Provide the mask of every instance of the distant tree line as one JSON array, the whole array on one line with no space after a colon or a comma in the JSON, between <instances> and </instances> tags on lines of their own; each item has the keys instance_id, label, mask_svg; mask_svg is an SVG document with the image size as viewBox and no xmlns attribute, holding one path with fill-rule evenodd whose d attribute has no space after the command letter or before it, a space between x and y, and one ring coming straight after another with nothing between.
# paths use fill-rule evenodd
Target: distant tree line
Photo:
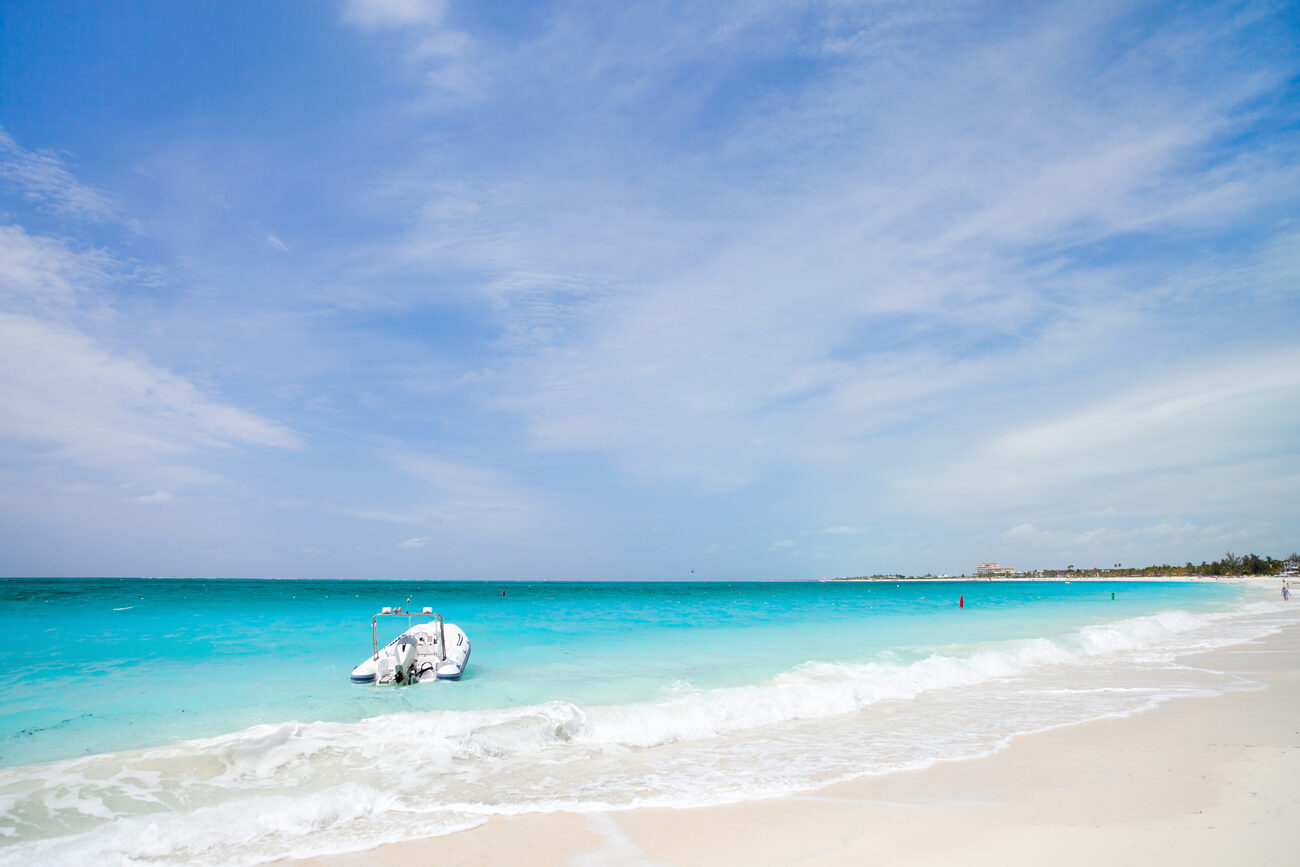
<instances>
[{"instance_id":1,"label":"distant tree line","mask_svg":"<svg viewBox=\"0 0 1300 867\"><path fill-rule=\"evenodd\" d=\"M862 581L871 580L877 581L886 580L905 580L914 578L919 576L908 576L901 574L877 574L857 576L842 576L835 579L836 580ZM928 574L924 578L934 577Z\"/></svg>"},{"instance_id":2,"label":"distant tree line","mask_svg":"<svg viewBox=\"0 0 1300 867\"><path fill-rule=\"evenodd\" d=\"M1239 557L1229 550L1221 559L1209 562L1203 561L1198 565L1188 561L1182 567L1169 564L1153 565L1136 568L1126 568L1118 564L1104 568L1076 569L1073 565L1064 570L1043 570L1041 575L1064 576L1082 573L1097 573L1120 576L1190 575L1263 575L1278 574L1288 567L1294 568L1300 564L1300 554L1294 552L1287 559L1276 559L1270 556L1262 556L1252 553Z\"/></svg>"},{"instance_id":3,"label":"distant tree line","mask_svg":"<svg viewBox=\"0 0 1300 867\"><path fill-rule=\"evenodd\" d=\"M1252 553L1239 557L1229 550L1221 559L1211 562L1203 561L1198 565L1188 561L1182 566L1167 564L1138 567L1124 567L1118 563L1105 567L1076 568L1073 564L1064 569L1050 569L1019 573L1023 576L1064 577L1091 575L1120 576L1174 576L1273 575L1288 569L1294 570L1300 567L1300 553L1293 553L1284 560ZM893 580L926 579L936 577L928 573L922 576L895 574L880 574L838 577L834 580Z\"/></svg>"}]
</instances>

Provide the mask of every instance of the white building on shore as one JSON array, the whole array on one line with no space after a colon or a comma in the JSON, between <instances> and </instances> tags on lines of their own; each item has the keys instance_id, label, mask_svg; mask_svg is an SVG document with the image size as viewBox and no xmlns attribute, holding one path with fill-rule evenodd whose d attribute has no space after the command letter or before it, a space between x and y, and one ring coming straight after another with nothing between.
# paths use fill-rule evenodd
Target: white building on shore
<instances>
[{"instance_id":1,"label":"white building on shore","mask_svg":"<svg viewBox=\"0 0 1300 867\"><path fill-rule=\"evenodd\" d=\"M988 577L1009 576L1018 574L1018 570L1013 567L1000 565L996 562L979 563L974 575L977 577Z\"/></svg>"}]
</instances>

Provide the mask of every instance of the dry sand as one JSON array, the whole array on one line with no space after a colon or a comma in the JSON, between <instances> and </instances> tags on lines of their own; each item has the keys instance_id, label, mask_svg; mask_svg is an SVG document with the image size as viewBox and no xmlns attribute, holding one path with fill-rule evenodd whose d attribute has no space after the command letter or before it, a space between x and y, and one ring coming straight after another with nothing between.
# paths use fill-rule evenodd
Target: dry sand
<instances>
[{"instance_id":1,"label":"dry sand","mask_svg":"<svg viewBox=\"0 0 1300 867\"><path fill-rule=\"evenodd\" d=\"M618 865L1001 865L1298 865L1300 857L1300 627L1262 641L1188 658L1190 664L1236 673L1253 688L1221 696L1175 699L1147 712L1018 737L1005 749L987 758L944 763L929 769L855 781L799 796L709 808L502 817L459 834L300 863L333 867L360 865Z\"/></svg>"}]
</instances>

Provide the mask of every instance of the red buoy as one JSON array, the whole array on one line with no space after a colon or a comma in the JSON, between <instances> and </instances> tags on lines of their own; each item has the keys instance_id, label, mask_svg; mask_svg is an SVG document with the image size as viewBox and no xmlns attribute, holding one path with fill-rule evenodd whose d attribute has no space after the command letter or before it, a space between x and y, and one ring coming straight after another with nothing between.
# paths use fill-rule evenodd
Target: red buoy
<instances>
[{"instance_id":1,"label":"red buoy","mask_svg":"<svg viewBox=\"0 0 1300 867\"><path fill-rule=\"evenodd\" d=\"M962 594L959 599L959 608L964 608L964 594Z\"/></svg>"}]
</instances>

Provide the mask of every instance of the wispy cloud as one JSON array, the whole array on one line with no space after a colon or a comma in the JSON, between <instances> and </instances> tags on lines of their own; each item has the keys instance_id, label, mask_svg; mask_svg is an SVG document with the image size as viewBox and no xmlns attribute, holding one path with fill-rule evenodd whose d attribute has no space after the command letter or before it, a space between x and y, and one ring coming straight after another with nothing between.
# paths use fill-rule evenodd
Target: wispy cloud
<instances>
[{"instance_id":1,"label":"wispy cloud","mask_svg":"<svg viewBox=\"0 0 1300 867\"><path fill-rule=\"evenodd\" d=\"M367 31L396 31L403 39L405 61L412 67L419 70L426 94L464 98L475 95L481 87L481 68L476 62L474 41L465 32L448 27L445 23L449 4L444 0L350 0L343 11L343 21Z\"/></svg>"},{"instance_id":2,"label":"wispy cloud","mask_svg":"<svg viewBox=\"0 0 1300 867\"><path fill-rule=\"evenodd\" d=\"M119 277L125 269L110 255L101 250L76 250L65 241L28 233L20 226L0 226L0 305L11 312L23 311L50 314L67 311L81 303L95 303L94 295L112 279Z\"/></svg>"},{"instance_id":3,"label":"wispy cloud","mask_svg":"<svg viewBox=\"0 0 1300 867\"><path fill-rule=\"evenodd\" d=\"M112 303L113 291L129 281L134 287L149 286L147 274L104 249L86 247L12 226L0 226L0 437L29 449L54 450L63 459L104 467L155 461L198 449L227 448L238 444L300 449L303 439L286 426L234 406L206 388L91 331L111 334L118 315ZM26 152L5 135L0 141L5 153L18 156L19 171L11 169L0 179L37 193L72 217L105 219L117 213L76 181L53 156Z\"/></svg>"},{"instance_id":4,"label":"wispy cloud","mask_svg":"<svg viewBox=\"0 0 1300 867\"><path fill-rule=\"evenodd\" d=\"M517 533L539 518L538 495L510 474L502 470L470 462L457 461L420 452L399 443L389 442L379 448L378 455L406 481L398 488L391 488L383 506L348 508L348 513L361 518L446 532L469 533L477 537Z\"/></svg>"},{"instance_id":5,"label":"wispy cloud","mask_svg":"<svg viewBox=\"0 0 1300 867\"><path fill-rule=\"evenodd\" d=\"M1081 480L1192 470L1200 467L1293 454L1300 448L1294 435L1300 431L1300 404L1290 398L1300 392L1300 352L1288 349L1218 359L1180 371L1171 378L1140 387L1050 421L1000 434L975 453L952 485L995 495L1046 489L1059 490Z\"/></svg>"},{"instance_id":6,"label":"wispy cloud","mask_svg":"<svg viewBox=\"0 0 1300 867\"><path fill-rule=\"evenodd\" d=\"M67 169L65 159L58 153L46 150L33 151L21 147L4 128L0 128L0 181L18 191L28 200L62 217L93 222L105 222L120 219L120 208L104 192L81 182Z\"/></svg>"},{"instance_id":7,"label":"wispy cloud","mask_svg":"<svg viewBox=\"0 0 1300 867\"><path fill-rule=\"evenodd\" d=\"M94 463L114 463L188 451L195 448L227 447L239 443L285 448L300 448L302 438L283 426L213 398L187 380L143 360L115 355L74 329L52 325L27 316L0 314L0 436L40 445L57 445L66 456Z\"/></svg>"},{"instance_id":8,"label":"wispy cloud","mask_svg":"<svg viewBox=\"0 0 1300 867\"><path fill-rule=\"evenodd\" d=\"M436 24L444 17L447 5L446 0L348 0L343 13L344 20L365 28L398 27L420 24Z\"/></svg>"},{"instance_id":9,"label":"wispy cloud","mask_svg":"<svg viewBox=\"0 0 1300 867\"><path fill-rule=\"evenodd\" d=\"M693 481L706 491L751 484L787 460L828 467L862 460L874 436L934 417L959 396L996 386L1023 365L1021 347L1036 338L1056 356L1083 342L1077 319L1150 315L1132 300L1139 287L1110 274L1092 281L1088 247L1142 232L1156 238L1194 223L1200 231L1227 229L1243 216L1286 200L1300 178L1283 150L1242 163L1217 159L1222 140L1252 123L1246 107L1282 79L1257 67L1192 86L1174 76L1144 77L1141 68L1178 38L1214 49L1214 21L1184 22L1179 38L1159 29L1141 32L1105 76L1085 86L1077 79L1116 25L1110 10L1082 13L1056 6L1031 16L1022 30L988 32L983 40L942 56L918 53L915 42L839 42L815 89L797 88L708 130L711 147L688 160L654 162L653 180L641 185L616 172L610 154L629 144L615 110L582 128L595 145L575 147L573 162L549 160L544 181L483 176L436 190L395 253L407 265L453 265L486 275L481 287L500 317L504 351L480 381L495 406L520 416L536 449L604 454L630 475ZM731 52L781 52L780 42L729 42L719 34L763 33L787 20L782 9L763 9L697 32L667 27L667 38L642 39L634 13L608 24L599 58L647 83L681 74L714 51L724 69ZM573 19L560 16L555 29L508 62L532 65L547 95L589 90L587 64L539 62L572 35ZM777 158L792 129L807 131L808 159ZM637 110L663 117L650 86L625 92ZM908 106L907 123L882 124L871 111L881 104ZM942 33L972 23L955 10L928 25ZM668 211L654 191L664 185L684 191L681 206ZM872 23L914 21L903 7L886 6ZM848 34L864 23L847 10L833 25ZM637 151L654 161L664 144L652 136Z\"/></svg>"},{"instance_id":10,"label":"wispy cloud","mask_svg":"<svg viewBox=\"0 0 1300 867\"><path fill-rule=\"evenodd\" d=\"M1153 562L1169 562L1177 565L1192 552L1205 552L1198 557L1216 556L1225 549L1258 543L1272 528L1258 523L1235 521L1223 524L1199 525L1184 521L1163 521L1153 524L1127 527L1096 525L1083 529L1044 529L1031 524L1020 524L1004 532L995 548L1007 551L1010 557L1025 558L1039 564L1044 554L1066 558L1056 568L1073 564L1084 568L1096 566L1107 567L1116 561L1130 566L1148 565ZM1134 562L1135 555L1141 562Z\"/></svg>"},{"instance_id":11,"label":"wispy cloud","mask_svg":"<svg viewBox=\"0 0 1300 867\"><path fill-rule=\"evenodd\" d=\"M425 536L420 536L407 539L401 542L399 547L407 549L413 549L423 547L429 542L429 538Z\"/></svg>"}]
</instances>

